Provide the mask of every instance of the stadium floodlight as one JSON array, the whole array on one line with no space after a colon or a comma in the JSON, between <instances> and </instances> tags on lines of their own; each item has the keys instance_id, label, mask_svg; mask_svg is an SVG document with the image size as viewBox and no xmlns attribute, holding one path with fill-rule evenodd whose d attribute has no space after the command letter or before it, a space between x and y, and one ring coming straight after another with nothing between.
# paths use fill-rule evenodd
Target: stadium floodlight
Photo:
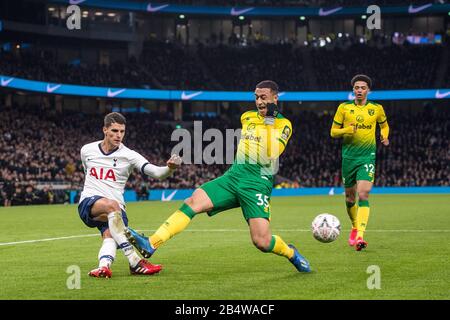
<instances>
[{"instance_id":1,"label":"stadium floodlight","mask_svg":"<svg viewBox=\"0 0 450 320\"><path fill-rule=\"evenodd\" d=\"M241 15L240 17L239 15L239 20L244 20L245 18L245 17Z\"/></svg>"},{"instance_id":2,"label":"stadium floodlight","mask_svg":"<svg viewBox=\"0 0 450 320\"><path fill-rule=\"evenodd\" d=\"M56 10L55 9L54 7L50 7L49 6L48 11L52 12Z\"/></svg>"},{"instance_id":3,"label":"stadium floodlight","mask_svg":"<svg viewBox=\"0 0 450 320\"><path fill-rule=\"evenodd\" d=\"M340 32L338 34L339 39L340 38L344 35Z\"/></svg>"},{"instance_id":4,"label":"stadium floodlight","mask_svg":"<svg viewBox=\"0 0 450 320\"><path fill-rule=\"evenodd\" d=\"M94 15L99 16L103 16L103 12L99 11L98 11L94 13L96 14Z\"/></svg>"},{"instance_id":5,"label":"stadium floodlight","mask_svg":"<svg viewBox=\"0 0 450 320\"><path fill-rule=\"evenodd\" d=\"M185 17L185 15L181 14L179 16L180 19L184 19Z\"/></svg>"},{"instance_id":6,"label":"stadium floodlight","mask_svg":"<svg viewBox=\"0 0 450 320\"><path fill-rule=\"evenodd\" d=\"M306 20L306 17L305 16L301 16L298 18L302 21Z\"/></svg>"},{"instance_id":7,"label":"stadium floodlight","mask_svg":"<svg viewBox=\"0 0 450 320\"><path fill-rule=\"evenodd\" d=\"M367 15L363 15L362 14L361 19L365 20L367 17Z\"/></svg>"}]
</instances>

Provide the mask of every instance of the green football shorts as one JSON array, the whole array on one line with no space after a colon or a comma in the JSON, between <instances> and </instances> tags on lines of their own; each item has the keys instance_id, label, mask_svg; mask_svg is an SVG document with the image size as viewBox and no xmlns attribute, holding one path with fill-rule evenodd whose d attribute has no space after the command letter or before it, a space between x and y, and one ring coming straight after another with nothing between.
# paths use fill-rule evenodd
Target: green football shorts
<instances>
[{"instance_id":1,"label":"green football shorts","mask_svg":"<svg viewBox=\"0 0 450 320\"><path fill-rule=\"evenodd\" d=\"M232 174L226 174L200 186L201 189L205 191L211 200L214 207L207 215L212 216L220 212L237 207L241 207L245 219L256 218L265 218L270 220L270 198L272 190L272 182L259 176L251 176L245 179L236 176Z\"/></svg>"},{"instance_id":2,"label":"green football shorts","mask_svg":"<svg viewBox=\"0 0 450 320\"><path fill-rule=\"evenodd\" d=\"M373 183L375 175L375 159L347 159L343 158L342 163L342 173L343 181L345 188L349 188L354 186L358 180L364 180L369 181Z\"/></svg>"}]
</instances>

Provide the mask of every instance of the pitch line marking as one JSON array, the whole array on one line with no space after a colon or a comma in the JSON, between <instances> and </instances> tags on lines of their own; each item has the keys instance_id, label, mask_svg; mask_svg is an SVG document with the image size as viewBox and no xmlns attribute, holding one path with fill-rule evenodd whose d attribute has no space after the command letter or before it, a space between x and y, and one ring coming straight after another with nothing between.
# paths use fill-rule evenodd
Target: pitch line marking
<instances>
[{"instance_id":1,"label":"pitch line marking","mask_svg":"<svg viewBox=\"0 0 450 320\"><path fill-rule=\"evenodd\" d=\"M97 232L96 234L92 234L78 235L59 237L39 239L21 241L0 243L0 246L4 246L22 244L44 242L62 240L100 236ZM397 230L391 229L393 230L373 230L365 231L371 233L371 232L378 233L388 232L405 233L449 233L450 230L434 230L412 229L403 229ZM248 229L191 229L189 230L185 230L185 232L248 232ZM278 232L311 232L311 229L274 229ZM153 232L157 229L146 229L137 231L144 232ZM350 229L345 229L341 231L350 231Z\"/></svg>"},{"instance_id":2,"label":"pitch line marking","mask_svg":"<svg viewBox=\"0 0 450 320\"><path fill-rule=\"evenodd\" d=\"M10 242L0 243L0 246L12 245L19 244L33 243L40 242L52 241L69 239L78 238L90 237L94 236L98 236L100 234L89 234L85 235L78 235L61 237L49 238L40 239L30 240L20 241L14 242Z\"/></svg>"}]
</instances>

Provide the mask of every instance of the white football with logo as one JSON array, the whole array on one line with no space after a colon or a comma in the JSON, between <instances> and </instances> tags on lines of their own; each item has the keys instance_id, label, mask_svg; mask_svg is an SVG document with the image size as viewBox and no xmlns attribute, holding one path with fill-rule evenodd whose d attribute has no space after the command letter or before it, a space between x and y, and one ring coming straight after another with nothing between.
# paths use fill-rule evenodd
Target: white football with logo
<instances>
[{"instance_id":1,"label":"white football with logo","mask_svg":"<svg viewBox=\"0 0 450 320\"><path fill-rule=\"evenodd\" d=\"M312 231L314 238L321 242L327 243L336 240L340 233L340 223L339 219L335 216L327 213L322 213L315 217L312 223Z\"/></svg>"}]
</instances>

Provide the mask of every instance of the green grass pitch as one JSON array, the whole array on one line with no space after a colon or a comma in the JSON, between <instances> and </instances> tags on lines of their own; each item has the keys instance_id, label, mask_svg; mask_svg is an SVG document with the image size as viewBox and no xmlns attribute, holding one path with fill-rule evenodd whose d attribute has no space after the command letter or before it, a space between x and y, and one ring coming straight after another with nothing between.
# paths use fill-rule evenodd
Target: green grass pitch
<instances>
[{"instance_id":1,"label":"green grass pitch","mask_svg":"<svg viewBox=\"0 0 450 320\"><path fill-rule=\"evenodd\" d=\"M87 276L88 271L97 266L97 256L101 241L96 229L87 228L79 218L75 205L64 205L0 208L1 227L0 240L0 299L216 299L220 300L235 299L287 299L450 299L450 278L450 195L373 195L370 200L371 212L366 239L370 245L364 252L357 252L346 244L350 226L342 196L279 197L272 199L272 231L289 243L295 244L301 253L308 258L314 271L309 274L300 274L285 258L259 251L252 245L247 226L239 209L224 212L212 218L202 214L196 217L186 230L162 246L150 261L163 264L164 270L156 276L130 276L127 263L119 249L113 268L113 277L109 279L95 279ZM159 226L182 202L142 202L128 204L129 225L148 234ZM310 223L316 215L325 211L339 217L343 229L339 238L333 243L323 244L314 239L310 231ZM70 266L77 266L81 269L80 290L66 287L75 274L66 272ZM373 284L374 275L370 266L379 267L379 288L368 289L368 282ZM24 241L48 239L44 241Z\"/></svg>"}]
</instances>

